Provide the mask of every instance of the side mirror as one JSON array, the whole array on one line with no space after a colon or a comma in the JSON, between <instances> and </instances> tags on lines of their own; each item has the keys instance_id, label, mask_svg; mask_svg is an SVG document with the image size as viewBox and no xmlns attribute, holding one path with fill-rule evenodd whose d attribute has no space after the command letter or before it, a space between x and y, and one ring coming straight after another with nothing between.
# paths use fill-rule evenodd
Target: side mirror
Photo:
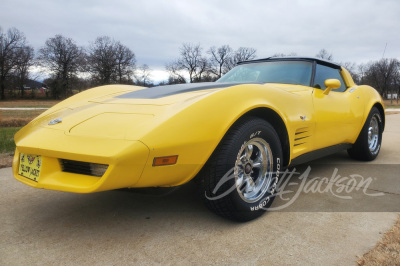
<instances>
[{"instance_id":1,"label":"side mirror","mask_svg":"<svg viewBox=\"0 0 400 266\"><path fill-rule=\"evenodd\" d=\"M337 79L327 79L325 82L326 89L322 92L326 95L330 94L329 93L332 89L336 89L341 87L341 82Z\"/></svg>"}]
</instances>

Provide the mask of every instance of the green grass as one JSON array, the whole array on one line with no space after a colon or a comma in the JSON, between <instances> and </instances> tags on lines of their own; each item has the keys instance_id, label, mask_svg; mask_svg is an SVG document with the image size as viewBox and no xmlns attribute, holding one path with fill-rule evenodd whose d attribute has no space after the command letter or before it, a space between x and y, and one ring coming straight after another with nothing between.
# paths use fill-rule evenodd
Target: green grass
<instances>
[{"instance_id":1,"label":"green grass","mask_svg":"<svg viewBox=\"0 0 400 266\"><path fill-rule=\"evenodd\" d=\"M0 153L5 153L12 152L15 150L14 135L20 128L21 127L3 127L1 128L0 129Z\"/></svg>"}]
</instances>

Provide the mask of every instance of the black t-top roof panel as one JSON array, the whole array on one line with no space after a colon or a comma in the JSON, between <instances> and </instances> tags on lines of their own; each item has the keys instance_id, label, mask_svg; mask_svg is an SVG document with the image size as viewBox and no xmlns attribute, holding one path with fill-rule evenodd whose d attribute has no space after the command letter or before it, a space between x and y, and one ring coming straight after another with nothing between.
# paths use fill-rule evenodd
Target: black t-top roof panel
<instances>
[{"instance_id":1,"label":"black t-top roof panel","mask_svg":"<svg viewBox=\"0 0 400 266\"><path fill-rule=\"evenodd\" d=\"M238 62L237 65L266 62L279 61L304 61L315 62L319 64L323 65L337 69L341 69L341 66L333 62L324 60L319 58L307 57L270 57L268 58L260 59L245 61Z\"/></svg>"}]
</instances>

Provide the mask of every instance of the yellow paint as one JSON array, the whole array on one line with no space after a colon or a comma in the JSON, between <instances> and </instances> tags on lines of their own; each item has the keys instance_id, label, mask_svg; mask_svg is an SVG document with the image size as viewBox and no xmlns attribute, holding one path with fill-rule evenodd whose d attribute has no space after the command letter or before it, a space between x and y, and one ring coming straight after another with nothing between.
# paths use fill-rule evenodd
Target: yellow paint
<instances>
[{"instance_id":1,"label":"yellow paint","mask_svg":"<svg viewBox=\"0 0 400 266\"><path fill-rule=\"evenodd\" d=\"M290 145L290 159L314 150L341 143L354 143L370 110L375 103L383 104L379 94L369 86L356 86L347 71L343 69L342 75L348 88L345 92L331 91L325 95L322 90L304 86L280 84L256 84L238 85L227 88L188 92L156 99L137 99L115 98L115 96L144 88L133 86L115 85L98 87L76 95L58 104L41 115L19 131L15 136L16 150L13 166L14 175L17 180L34 187L74 192L84 193L128 187L175 186L188 182L198 173L233 123L248 112L256 108L268 108L280 116L287 129ZM97 177L63 172L59 160L64 159L110 165L103 177ZM42 167L39 182L34 182L18 174L20 153L42 155ZM178 159L176 164L153 167L154 158L176 155ZM49 121L56 118L62 118L62 123L49 126Z\"/></svg>"}]
</instances>

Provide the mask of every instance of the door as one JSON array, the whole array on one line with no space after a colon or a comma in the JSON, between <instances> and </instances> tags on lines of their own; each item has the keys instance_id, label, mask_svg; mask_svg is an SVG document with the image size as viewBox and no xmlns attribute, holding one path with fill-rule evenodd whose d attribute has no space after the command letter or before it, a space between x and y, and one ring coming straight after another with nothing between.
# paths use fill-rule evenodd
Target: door
<instances>
[{"instance_id":1,"label":"door","mask_svg":"<svg viewBox=\"0 0 400 266\"><path fill-rule=\"evenodd\" d=\"M360 96L361 91L354 88L348 89L339 71L341 70L317 64L315 73L313 98L316 122L314 148L318 149L344 143L350 143L354 137L358 130L362 121L363 113L363 105ZM341 87L335 90L331 90L328 94L324 94L326 79L338 79L341 83Z\"/></svg>"}]
</instances>

